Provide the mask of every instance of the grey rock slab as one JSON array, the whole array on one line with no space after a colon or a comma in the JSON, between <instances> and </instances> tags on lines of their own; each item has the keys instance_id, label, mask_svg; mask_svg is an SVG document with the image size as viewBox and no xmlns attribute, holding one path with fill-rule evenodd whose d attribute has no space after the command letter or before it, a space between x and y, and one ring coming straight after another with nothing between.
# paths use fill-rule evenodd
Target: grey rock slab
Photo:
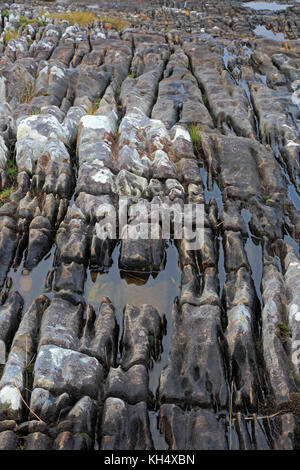
<instances>
[{"instance_id":1,"label":"grey rock slab","mask_svg":"<svg viewBox=\"0 0 300 470\"><path fill-rule=\"evenodd\" d=\"M92 398L97 399L99 395L103 378L103 368L96 359L74 351L51 345L43 345L39 350L34 369L34 381L33 388L43 388L56 395L66 392L78 399L86 394Z\"/></svg>"},{"instance_id":2,"label":"grey rock slab","mask_svg":"<svg viewBox=\"0 0 300 470\"><path fill-rule=\"evenodd\" d=\"M86 314L86 321L80 343L80 352L96 357L104 367L108 369L115 364L117 352L117 347L118 327L115 315L115 309L109 298L104 298L101 303L97 316L92 306L88 306Z\"/></svg>"},{"instance_id":3,"label":"grey rock slab","mask_svg":"<svg viewBox=\"0 0 300 470\"><path fill-rule=\"evenodd\" d=\"M123 371L121 367L115 368L110 368L107 380L105 394L105 398L112 397L120 398L128 403L133 404L144 401L148 401L149 396L148 387L149 379L147 370L144 365L139 364L132 366L128 371Z\"/></svg>"},{"instance_id":4,"label":"grey rock slab","mask_svg":"<svg viewBox=\"0 0 300 470\"><path fill-rule=\"evenodd\" d=\"M164 435L170 449L175 450L226 450L227 446L225 434L226 433L224 420L218 420L213 410L209 409L201 409L197 408L189 411L185 411L176 404L165 404L160 407L159 424L160 428Z\"/></svg>"},{"instance_id":5,"label":"grey rock slab","mask_svg":"<svg viewBox=\"0 0 300 470\"><path fill-rule=\"evenodd\" d=\"M131 305L126 305L123 317L123 333L121 343L122 347L121 364L123 369L127 370L135 364L143 364L149 368L149 362L152 356L154 361L159 359L162 349L163 322L157 310L150 305L145 304L140 307L136 307Z\"/></svg>"},{"instance_id":6,"label":"grey rock slab","mask_svg":"<svg viewBox=\"0 0 300 470\"><path fill-rule=\"evenodd\" d=\"M147 410L147 406L145 402L141 402L135 405L131 405L118 398L107 398L104 405L100 430L100 442L101 450L149 450L153 448L153 444L150 431L149 419Z\"/></svg>"},{"instance_id":7,"label":"grey rock slab","mask_svg":"<svg viewBox=\"0 0 300 470\"><path fill-rule=\"evenodd\" d=\"M222 408L227 404L227 388L224 367L219 344L218 336L220 332L220 307L216 305L208 305L194 306L186 303L181 308L179 312L176 302L173 307L172 319L173 325L171 336L171 345L167 363L160 377L159 396L160 403L180 403L206 407L216 404ZM195 331L199 332L196 336Z\"/></svg>"},{"instance_id":8,"label":"grey rock slab","mask_svg":"<svg viewBox=\"0 0 300 470\"><path fill-rule=\"evenodd\" d=\"M44 345L54 345L68 349L77 350L78 346L83 313L83 308L81 304L76 305L65 299L57 295L52 300L49 306L44 313L41 325L39 347L40 348Z\"/></svg>"}]
</instances>

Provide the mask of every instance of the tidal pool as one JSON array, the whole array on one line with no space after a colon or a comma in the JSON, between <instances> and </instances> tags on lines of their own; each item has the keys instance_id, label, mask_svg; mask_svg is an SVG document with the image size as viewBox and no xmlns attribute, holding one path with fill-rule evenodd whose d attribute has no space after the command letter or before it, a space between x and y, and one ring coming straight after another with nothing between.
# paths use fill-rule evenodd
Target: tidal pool
<instances>
[{"instance_id":1,"label":"tidal pool","mask_svg":"<svg viewBox=\"0 0 300 470\"><path fill-rule=\"evenodd\" d=\"M251 1L253 2L248 2L242 3L242 6L245 7L250 8L257 11L265 10L269 10L277 12L278 11L283 11L292 6L293 5L285 4L281 4L281 5L274 2L263 2Z\"/></svg>"},{"instance_id":2,"label":"tidal pool","mask_svg":"<svg viewBox=\"0 0 300 470\"><path fill-rule=\"evenodd\" d=\"M269 30L263 25L259 25L252 31L258 36L259 36L278 41L286 40L283 33L275 33L271 30Z\"/></svg>"}]
</instances>

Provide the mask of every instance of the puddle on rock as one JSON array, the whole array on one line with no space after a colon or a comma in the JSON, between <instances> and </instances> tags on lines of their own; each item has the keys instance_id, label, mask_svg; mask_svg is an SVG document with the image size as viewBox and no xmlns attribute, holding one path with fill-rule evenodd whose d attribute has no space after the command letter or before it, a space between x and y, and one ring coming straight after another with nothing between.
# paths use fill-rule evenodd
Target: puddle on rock
<instances>
[{"instance_id":1,"label":"puddle on rock","mask_svg":"<svg viewBox=\"0 0 300 470\"><path fill-rule=\"evenodd\" d=\"M17 269L11 267L8 273L8 277L11 277L12 281L12 286L11 290L17 290L22 295L24 302L23 312L25 313L34 300L44 293L46 295L50 297L49 292L45 292L45 283L48 272L52 269L55 250L55 246L53 246L51 250L36 267L31 270L24 269L24 254L22 261Z\"/></svg>"},{"instance_id":2,"label":"puddle on rock","mask_svg":"<svg viewBox=\"0 0 300 470\"><path fill-rule=\"evenodd\" d=\"M180 295L181 273L178 263L178 253L176 247L168 241L169 245L166 250L166 262L165 269L159 273L154 277L150 273L148 278L141 273L134 273L119 271L118 262L120 251L120 244L115 249L112 256L113 264L107 273L88 272L85 288L85 296L86 302L91 303L97 312L100 302L103 297L109 297L113 304L116 310L116 318L120 328L119 335L119 340L122 336L123 324L123 313L124 307L128 304L139 306L143 304L150 304L157 309L161 316L165 315L167 322L167 335L162 338L163 351L160 361L155 362L153 368L149 372L149 387L155 396L158 387L160 374L166 363L170 347L171 329L171 316L173 304L175 297Z\"/></svg>"},{"instance_id":3,"label":"puddle on rock","mask_svg":"<svg viewBox=\"0 0 300 470\"><path fill-rule=\"evenodd\" d=\"M118 262L120 251L120 245L117 245L112 255L112 265L107 273L88 272L87 279L85 286L85 296L86 302L90 303L97 310L103 297L109 297L113 304L116 310L117 321L121 324L123 320L123 310L126 304L138 306L144 304L150 304L158 310L161 315L166 314L172 306L173 300L179 293L181 278L181 272L178 266L178 252L174 245L170 244L167 248L166 253L166 265L163 271L156 273L155 277L150 273L137 273L122 271L119 269Z\"/></svg>"},{"instance_id":4,"label":"puddle on rock","mask_svg":"<svg viewBox=\"0 0 300 470\"><path fill-rule=\"evenodd\" d=\"M226 273L224 261L224 251L223 247L222 236L218 236L218 269L219 289L219 296L221 300L223 298L222 297L224 286L226 279Z\"/></svg>"},{"instance_id":5,"label":"puddle on rock","mask_svg":"<svg viewBox=\"0 0 300 470\"><path fill-rule=\"evenodd\" d=\"M216 181L214 181L213 186L213 187L210 191L208 188L207 182L208 174L207 176L207 172L203 167L201 168L200 169L200 173L204 187L205 204L209 204L210 200L214 198L216 202L218 210L218 219L220 219L223 207L222 194L220 189Z\"/></svg>"},{"instance_id":6,"label":"puddle on rock","mask_svg":"<svg viewBox=\"0 0 300 470\"><path fill-rule=\"evenodd\" d=\"M252 9L256 11L260 11L269 10L275 12L279 11L283 11L290 7L294 6L293 5L285 4L278 4L274 2L270 2L250 1L252 2L248 2L242 3L242 6L248 8Z\"/></svg>"},{"instance_id":7,"label":"puddle on rock","mask_svg":"<svg viewBox=\"0 0 300 470\"><path fill-rule=\"evenodd\" d=\"M295 253L296 253L299 259L300 259L300 253L299 246L295 240L290 236L290 235L286 234L284 236L284 242L293 248Z\"/></svg>"},{"instance_id":8,"label":"puddle on rock","mask_svg":"<svg viewBox=\"0 0 300 470\"><path fill-rule=\"evenodd\" d=\"M257 296L260 302L261 306L263 306L261 291L261 285L263 270L262 256L263 256L262 248L260 240L253 236L250 230L249 223L251 219L251 213L246 209L242 209L241 214L244 220L248 233L248 237L244 248L246 252L249 264L251 268L252 277L254 284Z\"/></svg>"},{"instance_id":9,"label":"puddle on rock","mask_svg":"<svg viewBox=\"0 0 300 470\"><path fill-rule=\"evenodd\" d=\"M275 33L271 30L269 30L263 25L257 25L253 31L255 35L266 38L271 39L278 41L282 41L285 40L284 34L282 33Z\"/></svg>"}]
</instances>

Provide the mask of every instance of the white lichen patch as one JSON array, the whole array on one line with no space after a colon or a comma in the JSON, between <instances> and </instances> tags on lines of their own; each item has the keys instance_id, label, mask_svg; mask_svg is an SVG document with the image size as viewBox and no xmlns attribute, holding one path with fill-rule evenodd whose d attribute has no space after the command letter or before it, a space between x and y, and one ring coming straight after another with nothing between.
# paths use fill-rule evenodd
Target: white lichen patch
<instances>
[{"instance_id":1,"label":"white lichen patch","mask_svg":"<svg viewBox=\"0 0 300 470\"><path fill-rule=\"evenodd\" d=\"M191 139L190 134L188 130L181 126L174 126L175 132L175 134L172 140L172 142L174 142L179 138L181 138L188 141L189 142L191 142Z\"/></svg>"},{"instance_id":2,"label":"white lichen patch","mask_svg":"<svg viewBox=\"0 0 300 470\"><path fill-rule=\"evenodd\" d=\"M2 388L0 392L0 407L5 406L6 408L10 408L14 411L20 410L21 406L20 396L18 391L15 387L7 385Z\"/></svg>"},{"instance_id":3,"label":"white lichen patch","mask_svg":"<svg viewBox=\"0 0 300 470\"><path fill-rule=\"evenodd\" d=\"M299 306L295 304L292 304L289 309L289 321L292 322L293 318L298 322L299 320L300 322L300 313Z\"/></svg>"}]
</instances>

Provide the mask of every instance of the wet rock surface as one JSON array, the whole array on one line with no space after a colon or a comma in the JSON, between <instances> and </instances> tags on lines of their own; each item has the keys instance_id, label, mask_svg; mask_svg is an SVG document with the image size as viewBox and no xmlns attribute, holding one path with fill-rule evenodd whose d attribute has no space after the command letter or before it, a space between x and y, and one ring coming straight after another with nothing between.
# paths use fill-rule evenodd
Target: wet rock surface
<instances>
[{"instance_id":1,"label":"wet rock surface","mask_svg":"<svg viewBox=\"0 0 300 470\"><path fill-rule=\"evenodd\" d=\"M88 450L299 449L300 335L300 37L299 2L288 0L278 6L275 2L132 0L113 2L81 1L31 2L1 3L0 48L0 450ZM173 241L177 215L187 202L204 205L204 237L198 250L190 250L186 234ZM170 219L171 231L166 234L162 217L151 240L135 237L151 219L151 203L166 209L177 206ZM110 238L101 237L107 212L117 217ZM125 196L128 203L126 222L121 223Z\"/></svg>"}]
</instances>

